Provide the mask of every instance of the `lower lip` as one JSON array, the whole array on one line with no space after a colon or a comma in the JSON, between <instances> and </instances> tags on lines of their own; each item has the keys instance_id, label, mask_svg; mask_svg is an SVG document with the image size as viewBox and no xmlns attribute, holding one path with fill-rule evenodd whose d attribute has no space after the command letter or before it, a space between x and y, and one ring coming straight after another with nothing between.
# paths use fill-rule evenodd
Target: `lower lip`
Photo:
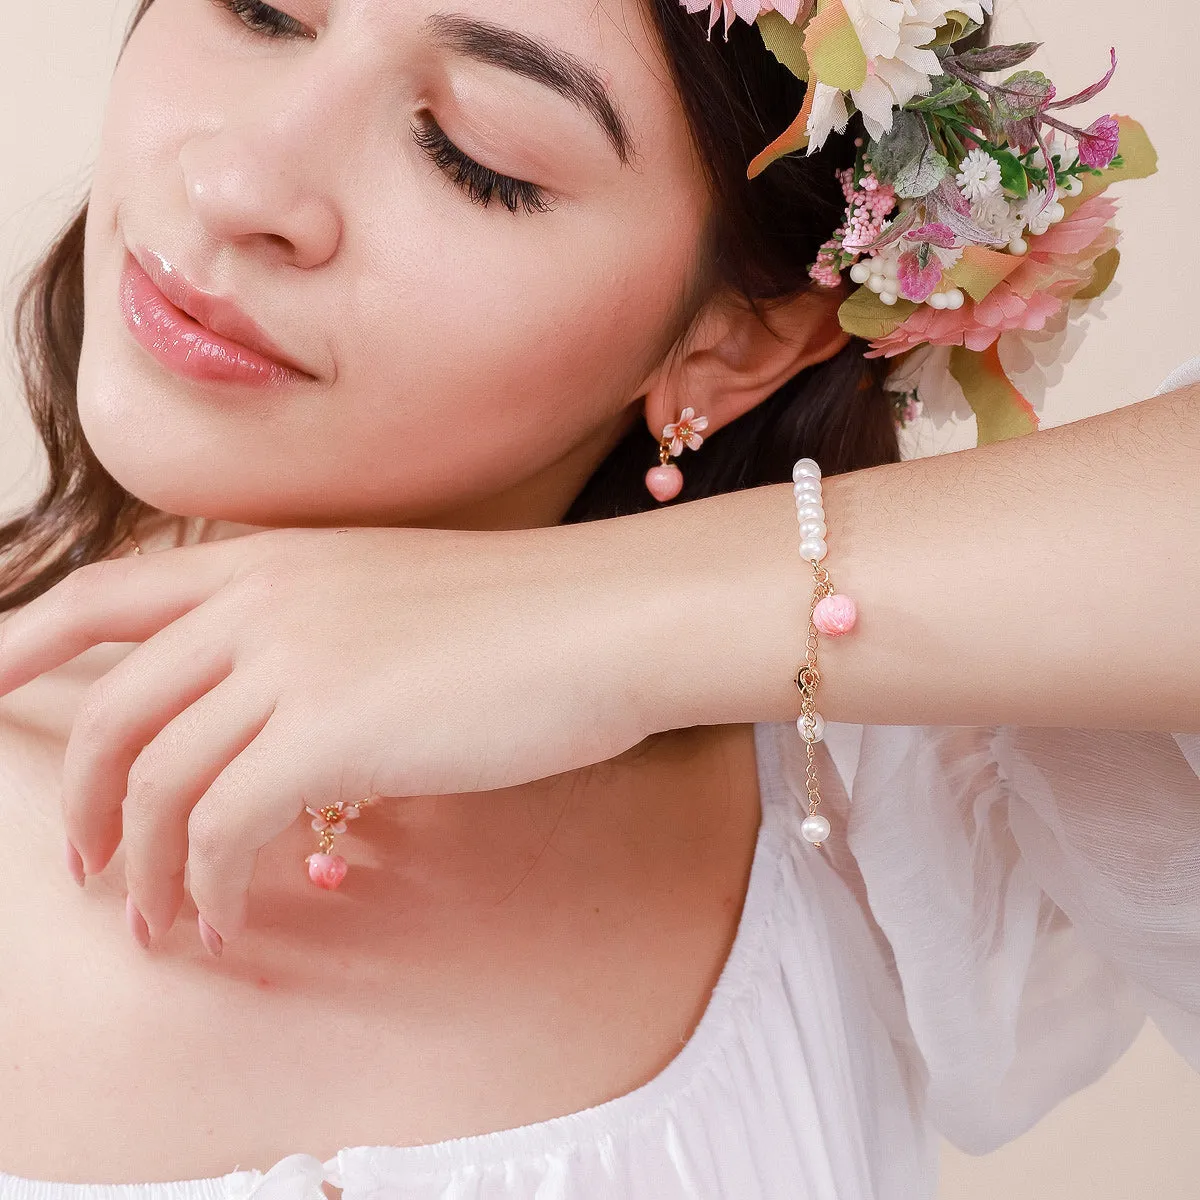
<instances>
[{"instance_id":1,"label":"lower lip","mask_svg":"<svg viewBox=\"0 0 1200 1200\"><path fill-rule=\"evenodd\" d=\"M179 374L195 380L265 387L311 382L310 377L210 331L168 301L130 253L126 252L120 283L120 306L126 323L134 339L158 361Z\"/></svg>"}]
</instances>

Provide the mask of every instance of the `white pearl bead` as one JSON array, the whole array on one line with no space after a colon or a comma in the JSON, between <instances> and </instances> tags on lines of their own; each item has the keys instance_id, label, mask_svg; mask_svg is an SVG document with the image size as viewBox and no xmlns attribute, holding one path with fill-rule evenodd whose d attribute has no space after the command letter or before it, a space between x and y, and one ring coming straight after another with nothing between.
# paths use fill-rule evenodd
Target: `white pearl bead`
<instances>
[{"instance_id":1,"label":"white pearl bead","mask_svg":"<svg viewBox=\"0 0 1200 1200\"><path fill-rule=\"evenodd\" d=\"M806 741L818 742L822 740L825 726L824 718L818 713L814 712L812 716L813 724L811 737L807 732L803 715L797 718L796 725L801 737Z\"/></svg>"},{"instance_id":2,"label":"white pearl bead","mask_svg":"<svg viewBox=\"0 0 1200 1200\"><path fill-rule=\"evenodd\" d=\"M830 831L830 825L827 819L819 814L811 814L805 818L801 825L802 836L811 843L819 843L824 841L828 838Z\"/></svg>"},{"instance_id":3,"label":"white pearl bead","mask_svg":"<svg viewBox=\"0 0 1200 1200\"><path fill-rule=\"evenodd\" d=\"M1080 178L1071 175L1068 179L1062 190L1069 196L1078 196L1083 190L1084 184Z\"/></svg>"},{"instance_id":4,"label":"white pearl bead","mask_svg":"<svg viewBox=\"0 0 1200 1200\"><path fill-rule=\"evenodd\" d=\"M794 464L792 474L793 482L799 482L805 478L821 479L821 470L816 461L810 458L801 458Z\"/></svg>"},{"instance_id":5,"label":"white pearl bead","mask_svg":"<svg viewBox=\"0 0 1200 1200\"><path fill-rule=\"evenodd\" d=\"M797 517L798 521L802 522L806 520L825 520L825 512L822 505L818 503L805 503L797 506Z\"/></svg>"},{"instance_id":6,"label":"white pearl bead","mask_svg":"<svg viewBox=\"0 0 1200 1200\"><path fill-rule=\"evenodd\" d=\"M794 482L793 487L793 493L797 496L810 494L820 498L822 491L822 482L819 478L807 477L802 477L798 482Z\"/></svg>"},{"instance_id":7,"label":"white pearl bead","mask_svg":"<svg viewBox=\"0 0 1200 1200\"><path fill-rule=\"evenodd\" d=\"M927 302L930 307L937 310L941 310L947 307L946 293L942 292L934 292L927 298Z\"/></svg>"},{"instance_id":8,"label":"white pearl bead","mask_svg":"<svg viewBox=\"0 0 1200 1200\"><path fill-rule=\"evenodd\" d=\"M885 289L879 293L879 298L882 303L887 306L893 306L897 301L898 297L896 293Z\"/></svg>"},{"instance_id":9,"label":"white pearl bead","mask_svg":"<svg viewBox=\"0 0 1200 1200\"><path fill-rule=\"evenodd\" d=\"M800 551L801 557L807 560L815 559L819 561L827 555L827 545L824 539L818 538L811 539L805 538L800 544Z\"/></svg>"},{"instance_id":10,"label":"white pearl bead","mask_svg":"<svg viewBox=\"0 0 1200 1200\"><path fill-rule=\"evenodd\" d=\"M950 310L956 310L961 308L966 300L964 294L959 288L955 288L945 293L946 299L946 307Z\"/></svg>"},{"instance_id":11,"label":"white pearl bead","mask_svg":"<svg viewBox=\"0 0 1200 1200\"><path fill-rule=\"evenodd\" d=\"M882 292L886 286L887 280L885 276L881 274L872 274L867 281L867 287L872 291L876 293Z\"/></svg>"},{"instance_id":12,"label":"white pearl bead","mask_svg":"<svg viewBox=\"0 0 1200 1200\"><path fill-rule=\"evenodd\" d=\"M1052 224L1057 223L1064 219L1065 215L1065 207L1060 203L1056 201L1047 207L1046 216Z\"/></svg>"},{"instance_id":13,"label":"white pearl bead","mask_svg":"<svg viewBox=\"0 0 1200 1200\"><path fill-rule=\"evenodd\" d=\"M850 269L850 276L853 282L860 284L866 283L872 272L870 264L863 261L854 264Z\"/></svg>"},{"instance_id":14,"label":"white pearl bead","mask_svg":"<svg viewBox=\"0 0 1200 1200\"><path fill-rule=\"evenodd\" d=\"M1028 249L1028 243L1023 237L1014 237L1008 244L1008 248L1009 252L1017 256L1021 256L1027 253Z\"/></svg>"},{"instance_id":15,"label":"white pearl bead","mask_svg":"<svg viewBox=\"0 0 1200 1200\"><path fill-rule=\"evenodd\" d=\"M799 528L799 532L802 538L806 539L813 538L825 538L828 531L825 522L817 519L809 519L800 523Z\"/></svg>"}]
</instances>

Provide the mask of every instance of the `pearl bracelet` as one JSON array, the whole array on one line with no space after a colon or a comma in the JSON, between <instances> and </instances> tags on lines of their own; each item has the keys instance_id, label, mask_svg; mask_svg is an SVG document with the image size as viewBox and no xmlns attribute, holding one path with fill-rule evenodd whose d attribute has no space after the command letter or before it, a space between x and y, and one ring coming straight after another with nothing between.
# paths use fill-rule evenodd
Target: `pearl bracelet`
<instances>
[{"instance_id":1,"label":"pearl bracelet","mask_svg":"<svg viewBox=\"0 0 1200 1200\"><path fill-rule=\"evenodd\" d=\"M815 708L815 693L821 679L816 657L818 632L838 636L849 632L857 621L857 606L851 597L835 592L828 573L821 564L827 553L825 514L822 502L822 476L818 465L812 458L801 458L793 466L793 489L801 538L799 549L802 558L811 562L815 575L806 646L805 660L796 673L795 682L801 694L801 712L796 722L797 729L805 743L807 759L806 779L809 813L801 824L801 836L819 848L831 832L828 819L816 811L820 801L815 765L815 743L823 739L825 722Z\"/></svg>"}]
</instances>

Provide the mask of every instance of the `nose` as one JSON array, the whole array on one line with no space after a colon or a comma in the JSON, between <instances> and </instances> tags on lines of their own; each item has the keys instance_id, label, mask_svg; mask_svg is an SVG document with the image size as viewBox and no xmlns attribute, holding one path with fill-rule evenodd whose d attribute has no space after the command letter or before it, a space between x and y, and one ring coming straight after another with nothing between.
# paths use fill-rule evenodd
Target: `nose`
<instances>
[{"instance_id":1,"label":"nose","mask_svg":"<svg viewBox=\"0 0 1200 1200\"><path fill-rule=\"evenodd\" d=\"M314 141L314 115L300 109L304 102L292 92L290 109L287 100L274 109L270 97L251 103L248 97L239 97L239 115L230 114L218 129L195 133L182 144L178 156L188 203L199 222L217 242L262 242L282 263L307 268L318 266L334 254L341 236L341 220L336 199L321 168ZM330 144L322 140L326 161Z\"/></svg>"}]
</instances>

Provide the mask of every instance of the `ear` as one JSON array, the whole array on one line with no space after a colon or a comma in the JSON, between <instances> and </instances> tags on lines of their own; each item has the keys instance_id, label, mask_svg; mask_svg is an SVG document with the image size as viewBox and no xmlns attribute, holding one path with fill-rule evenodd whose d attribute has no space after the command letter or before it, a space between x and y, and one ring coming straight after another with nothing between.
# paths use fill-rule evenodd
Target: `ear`
<instances>
[{"instance_id":1,"label":"ear","mask_svg":"<svg viewBox=\"0 0 1200 1200\"><path fill-rule=\"evenodd\" d=\"M837 308L845 298L843 291L816 287L765 307L762 321L751 311L745 299L725 290L704 307L690 331L647 379L638 394L645 396L645 419L656 441L667 423L676 421L686 405L710 419L706 436L743 415L804 368L834 356L851 338L838 324Z\"/></svg>"}]
</instances>

